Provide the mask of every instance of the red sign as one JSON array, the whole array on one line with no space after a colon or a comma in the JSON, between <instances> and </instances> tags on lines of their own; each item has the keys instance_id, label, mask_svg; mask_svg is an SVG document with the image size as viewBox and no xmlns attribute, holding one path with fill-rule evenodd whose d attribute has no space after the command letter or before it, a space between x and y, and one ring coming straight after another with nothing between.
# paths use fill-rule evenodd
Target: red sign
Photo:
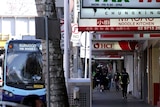
<instances>
[{"instance_id":1,"label":"red sign","mask_svg":"<svg viewBox=\"0 0 160 107\"><path fill-rule=\"evenodd\" d=\"M78 24L72 23L72 33L77 34L79 33L78 28Z\"/></svg>"},{"instance_id":2,"label":"red sign","mask_svg":"<svg viewBox=\"0 0 160 107\"><path fill-rule=\"evenodd\" d=\"M98 43L93 44L93 47L96 49L100 49L98 48L105 49L112 49L112 44L104 43L100 43L96 42Z\"/></svg>"},{"instance_id":3,"label":"red sign","mask_svg":"<svg viewBox=\"0 0 160 107\"><path fill-rule=\"evenodd\" d=\"M125 41L113 42L101 42L103 41L99 42L93 41L92 44L92 50L134 50L137 45L137 42L129 42Z\"/></svg>"},{"instance_id":4,"label":"red sign","mask_svg":"<svg viewBox=\"0 0 160 107\"><path fill-rule=\"evenodd\" d=\"M78 30L81 31L159 31L160 30L160 26L151 26L145 27L141 26L137 27L129 27L125 26L127 27L78 27Z\"/></svg>"},{"instance_id":5,"label":"red sign","mask_svg":"<svg viewBox=\"0 0 160 107\"><path fill-rule=\"evenodd\" d=\"M110 25L110 19L97 19L97 25Z\"/></svg>"},{"instance_id":6,"label":"red sign","mask_svg":"<svg viewBox=\"0 0 160 107\"><path fill-rule=\"evenodd\" d=\"M123 18L125 19L79 19L79 23L78 30L81 31L159 31L160 29L160 19L148 18L135 18L129 19Z\"/></svg>"}]
</instances>

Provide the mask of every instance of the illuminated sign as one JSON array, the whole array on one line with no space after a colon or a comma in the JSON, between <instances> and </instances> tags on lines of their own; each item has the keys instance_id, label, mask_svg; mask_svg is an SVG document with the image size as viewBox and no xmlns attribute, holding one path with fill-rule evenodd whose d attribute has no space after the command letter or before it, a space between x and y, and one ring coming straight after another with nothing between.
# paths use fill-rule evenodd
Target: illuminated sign
<instances>
[{"instance_id":1,"label":"illuminated sign","mask_svg":"<svg viewBox=\"0 0 160 107\"><path fill-rule=\"evenodd\" d=\"M118 9L112 8L111 9L105 8L107 9L103 8L98 8L95 10L91 8L79 8L81 9L80 12L80 18L90 18L94 19L95 18L138 18L136 17L141 18L146 18L150 17L155 18L160 18L160 6L159 9L120 9L116 8Z\"/></svg>"},{"instance_id":2,"label":"illuminated sign","mask_svg":"<svg viewBox=\"0 0 160 107\"><path fill-rule=\"evenodd\" d=\"M37 45L35 44L19 44L19 50L20 50L30 51L28 50L32 51L37 50Z\"/></svg>"},{"instance_id":3,"label":"illuminated sign","mask_svg":"<svg viewBox=\"0 0 160 107\"><path fill-rule=\"evenodd\" d=\"M119 46L118 42L92 42L92 50L121 50L120 46Z\"/></svg>"},{"instance_id":4,"label":"illuminated sign","mask_svg":"<svg viewBox=\"0 0 160 107\"><path fill-rule=\"evenodd\" d=\"M133 18L129 19L127 18L124 18L120 19L79 19L79 23L78 30L81 31L159 31L160 29L160 19L156 18Z\"/></svg>"},{"instance_id":5,"label":"illuminated sign","mask_svg":"<svg viewBox=\"0 0 160 107\"><path fill-rule=\"evenodd\" d=\"M35 44L37 43L11 43L7 46L9 46L8 50L11 51L39 51L40 50L41 52L41 44L39 43Z\"/></svg>"},{"instance_id":6,"label":"illuminated sign","mask_svg":"<svg viewBox=\"0 0 160 107\"><path fill-rule=\"evenodd\" d=\"M103 8L151 8L149 9L154 8L160 8L160 0L82 0L82 7L86 7L89 8L87 7L94 8L92 7Z\"/></svg>"},{"instance_id":7,"label":"illuminated sign","mask_svg":"<svg viewBox=\"0 0 160 107\"><path fill-rule=\"evenodd\" d=\"M136 42L135 44L131 42L124 41L114 42L110 42L96 41L92 41L92 50L134 50L136 45Z\"/></svg>"},{"instance_id":8,"label":"illuminated sign","mask_svg":"<svg viewBox=\"0 0 160 107\"><path fill-rule=\"evenodd\" d=\"M100 49L98 48L107 49L112 49L112 45L114 44L110 43L100 43L96 42L98 43L94 43L93 46L95 49Z\"/></svg>"},{"instance_id":9,"label":"illuminated sign","mask_svg":"<svg viewBox=\"0 0 160 107\"><path fill-rule=\"evenodd\" d=\"M37 89L41 88L44 88L44 85L39 84L35 84L34 83L33 88L39 88Z\"/></svg>"}]
</instances>

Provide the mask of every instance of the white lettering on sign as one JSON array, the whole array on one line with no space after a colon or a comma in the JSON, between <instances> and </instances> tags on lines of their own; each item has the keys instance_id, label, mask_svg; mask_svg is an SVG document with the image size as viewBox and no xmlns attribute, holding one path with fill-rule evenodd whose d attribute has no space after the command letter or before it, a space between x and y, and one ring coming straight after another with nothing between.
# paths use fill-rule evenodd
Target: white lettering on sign
<instances>
[{"instance_id":1,"label":"white lettering on sign","mask_svg":"<svg viewBox=\"0 0 160 107\"><path fill-rule=\"evenodd\" d=\"M97 19L97 25L110 25L110 19Z\"/></svg>"},{"instance_id":2,"label":"white lettering on sign","mask_svg":"<svg viewBox=\"0 0 160 107\"><path fill-rule=\"evenodd\" d=\"M96 49L112 49L113 45L112 47L113 44L105 43L96 43L92 45L94 46L93 47Z\"/></svg>"},{"instance_id":3,"label":"white lettering on sign","mask_svg":"<svg viewBox=\"0 0 160 107\"><path fill-rule=\"evenodd\" d=\"M25 51L30 50L37 50L37 45L35 44L19 44L19 50L27 50Z\"/></svg>"},{"instance_id":4,"label":"white lettering on sign","mask_svg":"<svg viewBox=\"0 0 160 107\"><path fill-rule=\"evenodd\" d=\"M160 30L160 26L138 26L140 27L136 26L138 27L79 27L79 31L156 31Z\"/></svg>"},{"instance_id":5,"label":"white lettering on sign","mask_svg":"<svg viewBox=\"0 0 160 107\"><path fill-rule=\"evenodd\" d=\"M36 44L19 44L19 47L36 47Z\"/></svg>"},{"instance_id":6,"label":"white lettering on sign","mask_svg":"<svg viewBox=\"0 0 160 107\"><path fill-rule=\"evenodd\" d=\"M78 24L76 23L72 23L72 33L71 40L74 44L75 46L75 43L78 47L80 44L80 38L81 32L78 31Z\"/></svg>"},{"instance_id":7,"label":"white lettering on sign","mask_svg":"<svg viewBox=\"0 0 160 107\"><path fill-rule=\"evenodd\" d=\"M118 19L119 23L118 21L118 26L154 26L155 24L154 23L154 19L152 18L139 18L125 19L121 18L123 19ZM110 19L97 19L97 26L101 26L106 25L107 26L108 25L109 27L110 23Z\"/></svg>"}]
</instances>

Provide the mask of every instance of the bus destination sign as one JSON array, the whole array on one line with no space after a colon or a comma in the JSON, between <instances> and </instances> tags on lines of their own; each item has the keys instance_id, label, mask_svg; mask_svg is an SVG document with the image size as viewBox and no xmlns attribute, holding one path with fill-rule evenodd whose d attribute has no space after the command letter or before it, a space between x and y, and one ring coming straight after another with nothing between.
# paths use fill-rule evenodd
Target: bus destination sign
<instances>
[{"instance_id":1,"label":"bus destination sign","mask_svg":"<svg viewBox=\"0 0 160 107\"><path fill-rule=\"evenodd\" d=\"M38 50L37 49L37 45L35 44L19 44L19 50L32 51Z\"/></svg>"},{"instance_id":2,"label":"bus destination sign","mask_svg":"<svg viewBox=\"0 0 160 107\"><path fill-rule=\"evenodd\" d=\"M160 7L160 0L82 0L82 7L85 8L96 8L94 7L99 8L137 8L141 9L139 8L151 9L155 8L159 9Z\"/></svg>"}]
</instances>

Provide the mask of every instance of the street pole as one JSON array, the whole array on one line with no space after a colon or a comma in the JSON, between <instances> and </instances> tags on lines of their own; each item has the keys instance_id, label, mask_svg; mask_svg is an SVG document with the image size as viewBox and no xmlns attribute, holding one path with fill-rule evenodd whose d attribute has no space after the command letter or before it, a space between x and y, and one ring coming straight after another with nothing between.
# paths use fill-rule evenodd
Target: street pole
<instances>
[{"instance_id":1,"label":"street pole","mask_svg":"<svg viewBox=\"0 0 160 107\"><path fill-rule=\"evenodd\" d=\"M74 0L74 23L77 23L77 18L78 14L77 9L77 0Z\"/></svg>"},{"instance_id":2,"label":"street pole","mask_svg":"<svg viewBox=\"0 0 160 107\"><path fill-rule=\"evenodd\" d=\"M46 86L47 90L47 98L46 96L47 100L47 107L50 107L50 102L51 104L50 97L50 73L49 66L50 68L49 57L49 40L48 33L49 35L48 28L48 17L50 17L50 13L51 12L47 11L45 13L45 29L46 43L46 63L47 77L47 88ZM50 0L46 0L45 5L46 3L46 10L50 10L49 7L49 3L51 3L51 1Z\"/></svg>"},{"instance_id":3,"label":"street pole","mask_svg":"<svg viewBox=\"0 0 160 107\"><path fill-rule=\"evenodd\" d=\"M92 40L93 34L91 33L89 33L89 73L90 83L91 81L90 86L90 107L92 107L92 84L93 86L92 81Z\"/></svg>"},{"instance_id":4,"label":"street pole","mask_svg":"<svg viewBox=\"0 0 160 107\"><path fill-rule=\"evenodd\" d=\"M69 0L64 0L64 57L63 64L65 76L67 91L68 93L68 85L69 71L69 51L68 53L69 49L68 51L69 43Z\"/></svg>"},{"instance_id":5,"label":"street pole","mask_svg":"<svg viewBox=\"0 0 160 107\"><path fill-rule=\"evenodd\" d=\"M85 78L87 78L87 36L88 36L86 31L85 33L84 31L85 35Z\"/></svg>"},{"instance_id":6,"label":"street pole","mask_svg":"<svg viewBox=\"0 0 160 107\"><path fill-rule=\"evenodd\" d=\"M47 47L46 52L46 62L47 76L47 107L50 107L50 78L49 73L50 75L49 66L49 46L48 33L48 18L49 17L45 16L45 29L46 43L46 49Z\"/></svg>"},{"instance_id":7,"label":"street pole","mask_svg":"<svg viewBox=\"0 0 160 107\"><path fill-rule=\"evenodd\" d=\"M73 49L74 58L73 61L73 65L74 69L73 67L73 74L74 72L73 78L81 77L80 76L78 73L78 46L74 46ZM74 17L73 20L74 24L77 24L77 0L74 0L74 6L73 10L74 14L73 12Z\"/></svg>"}]
</instances>

